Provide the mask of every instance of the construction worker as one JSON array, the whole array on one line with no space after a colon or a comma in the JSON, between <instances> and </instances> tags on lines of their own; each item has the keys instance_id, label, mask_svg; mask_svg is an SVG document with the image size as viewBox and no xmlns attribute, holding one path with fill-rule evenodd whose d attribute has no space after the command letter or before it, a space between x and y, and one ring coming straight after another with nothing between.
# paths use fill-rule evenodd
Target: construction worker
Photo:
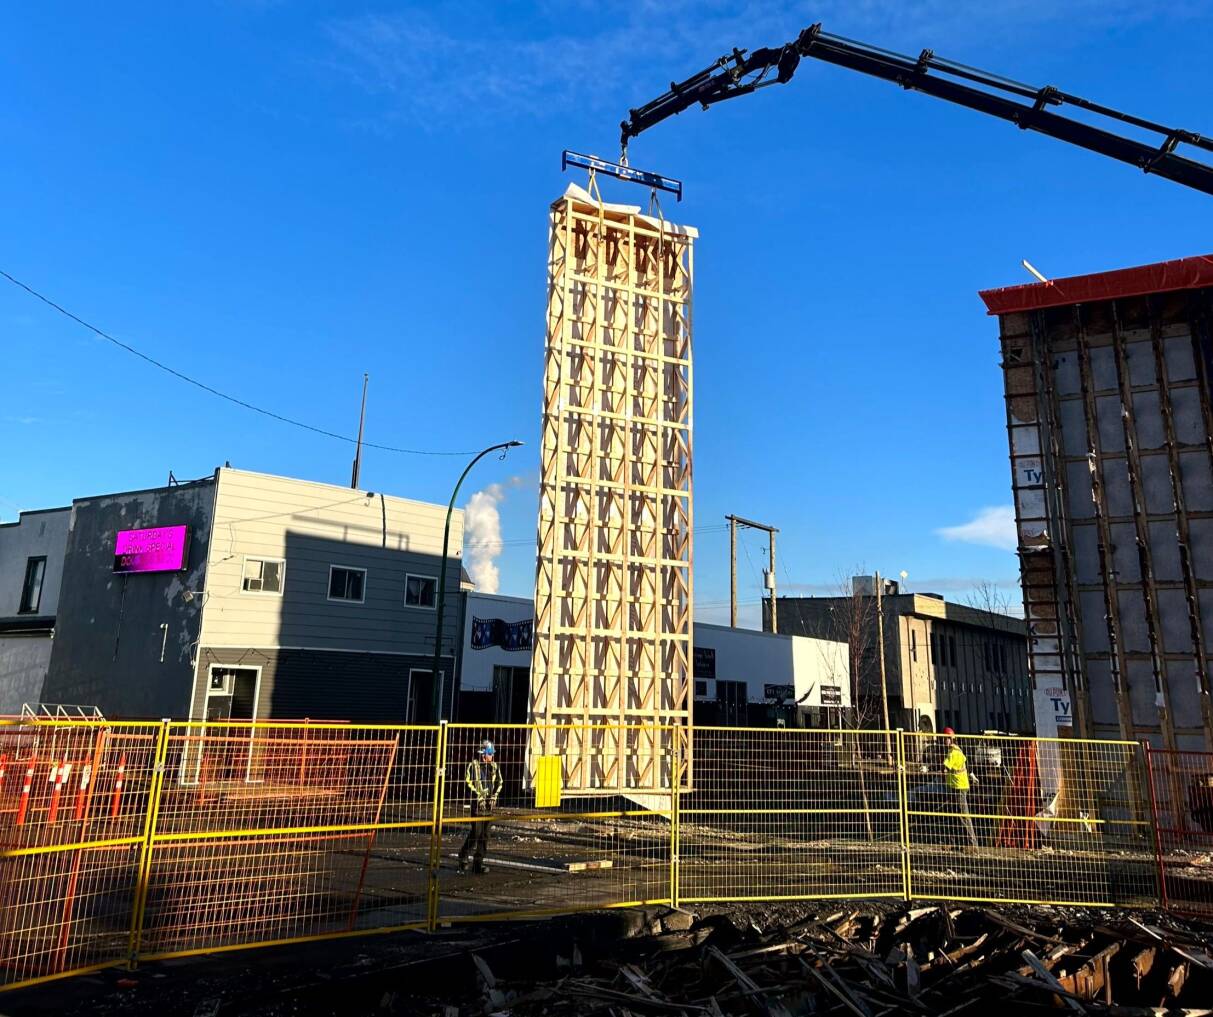
<instances>
[{"instance_id":1,"label":"construction worker","mask_svg":"<svg viewBox=\"0 0 1213 1017\"><path fill-rule=\"evenodd\" d=\"M970 776L968 770L966 756L955 741L955 733L951 727L944 727L942 734L943 751L941 761L944 784L951 811L959 817L960 825L968 842L968 846L975 849L979 846L968 805L968 794L970 787Z\"/></svg>"},{"instance_id":2,"label":"construction worker","mask_svg":"<svg viewBox=\"0 0 1213 1017\"><path fill-rule=\"evenodd\" d=\"M495 749L491 741L486 739L480 745L477 756L468 763L465 774L465 782L472 793L471 812L473 821L459 853L458 872L466 872L469 853L473 861L473 873L482 874L488 871L484 863L488 845L491 822L487 818L477 821L478 817L488 817L494 809L503 784L499 770L494 760Z\"/></svg>"}]
</instances>

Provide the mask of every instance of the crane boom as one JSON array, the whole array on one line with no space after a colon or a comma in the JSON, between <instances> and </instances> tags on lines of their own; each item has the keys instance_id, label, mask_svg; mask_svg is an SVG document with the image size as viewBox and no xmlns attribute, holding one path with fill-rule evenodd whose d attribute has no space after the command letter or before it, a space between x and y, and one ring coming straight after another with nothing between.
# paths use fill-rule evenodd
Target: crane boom
<instances>
[{"instance_id":1,"label":"crane boom","mask_svg":"<svg viewBox=\"0 0 1213 1017\"><path fill-rule=\"evenodd\" d=\"M1208 194L1213 194L1213 165L1175 154L1180 143L1213 153L1213 140L1196 133L1167 127L1046 86L1039 89L938 57L930 50L924 50L916 59L822 32L817 23L782 47L736 50L682 83L672 83L668 92L630 113L621 124L621 141L625 163L629 139L694 105L707 106L791 79L802 57L814 58L869 75L967 107L1118 160ZM1153 145L1050 110L1064 105L1159 137L1159 143Z\"/></svg>"}]
</instances>

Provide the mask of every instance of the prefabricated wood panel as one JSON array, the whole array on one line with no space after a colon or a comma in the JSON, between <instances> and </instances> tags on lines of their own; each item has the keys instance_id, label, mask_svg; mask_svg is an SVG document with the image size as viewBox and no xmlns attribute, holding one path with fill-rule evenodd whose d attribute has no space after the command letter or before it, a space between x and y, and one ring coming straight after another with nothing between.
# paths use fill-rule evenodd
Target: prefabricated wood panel
<instances>
[{"instance_id":1,"label":"prefabricated wood panel","mask_svg":"<svg viewBox=\"0 0 1213 1017\"><path fill-rule=\"evenodd\" d=\"M689 724L692 674L692 378L691 333L693 229L640 213L637 207L604 204L573 185L550 209L548 314L544 367L538 553L531 701L532 720L547 726L533 750L564 757L564 788L585 791L669 788L671 731Z\"/></svg>"}]
</instances>

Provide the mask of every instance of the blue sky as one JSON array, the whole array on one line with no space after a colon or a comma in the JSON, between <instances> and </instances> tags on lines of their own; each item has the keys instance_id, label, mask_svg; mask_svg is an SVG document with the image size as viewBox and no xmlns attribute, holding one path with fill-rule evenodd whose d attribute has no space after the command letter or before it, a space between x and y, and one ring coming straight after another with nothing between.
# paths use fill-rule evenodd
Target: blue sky
<instances>
[{"instance_id":1,"label":"blue sky","mask_svg":"<svg viewBox=\"0 0 1213 1017\"><path fill-rule=\"evenodd\" d=\"M153 356L237 396L336 432L353 433L362 371L371 372L368 439L382 444L460 452L517 436L527 448L478 466L467 494L486 487L501 519L500 591L529 596L533 577L547 204L562 191L561 148L615 155L621 116L735 46L777 45L817 19L830 31L909 53L923 48L1037 85L1048 84L1176 126L1212 134L1207 71L1213 64L1213 7L1204 4L855 2L814 4L653 2L396 4L233 2L22 7L8 14L0 44L0 267ZM1028 281L1019 259L1059 276L1209 252L1211 199L1102 158L850 72L805 61L792 84L669 122L633 143L632 162L686 180L686 200L666 213L696 226L696 588L700 619L722 621L727 597L727 511L779 525L780 587L823 593L858 566L909 575L910 586L960 597L979 579L1014 587L1018 566L1005 538L1009 483L995 322L984 315L977 289ZM81 496L208 474L218 463L339 483L348 481L350 447L248 413L156 372L0 280L0 519ZM444 502L463 460L368 451L365 487ZM756 533L745 539L739 572L746 619L755 620L763 545ZM642 201L644 194L619 185L607 197Z\"/></svg>"}]
</instances>

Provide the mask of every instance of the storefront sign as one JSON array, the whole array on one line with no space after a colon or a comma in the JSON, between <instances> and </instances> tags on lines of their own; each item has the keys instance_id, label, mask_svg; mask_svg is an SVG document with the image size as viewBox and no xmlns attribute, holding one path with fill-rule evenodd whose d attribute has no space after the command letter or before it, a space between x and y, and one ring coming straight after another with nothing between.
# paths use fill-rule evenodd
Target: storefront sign
<instances>
[{"instance_id":1,"label":"storefront sign","mask_svg":"<svg viewBox=\"0 0 1213 1017\"><path fill-rule=\"evenodd\" d=\"M115 543L113 570L114 574L130 574L180 571L186 567L189 542L189 528L184 525L118 531Z\"/></svg>"},{"instance_id":2,"label":"storefront sign","mask_svg":"<svg viewBox=\"0 0 1213 1017\"><path fill-rule=\"evenodd\" d=\"M693 653L693 677L697 679L716 679L716 653L715 648L705 647L695 647Z\"/></svg>"}]
</instances>

